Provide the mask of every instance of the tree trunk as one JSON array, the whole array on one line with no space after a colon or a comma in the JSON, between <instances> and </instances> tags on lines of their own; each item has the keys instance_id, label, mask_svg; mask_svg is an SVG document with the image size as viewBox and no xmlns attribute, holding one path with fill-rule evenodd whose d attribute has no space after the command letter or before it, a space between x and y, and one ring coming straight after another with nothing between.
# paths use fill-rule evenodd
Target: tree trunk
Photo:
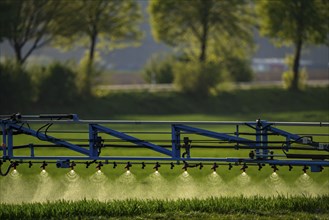
<instances>
[{"instance_id":1,"label":"tree trunk","mask_svg":"<svg viewBox=\"0 0 329 220\"><path fill-rule=\"evenodd\" d=\"M203 25L203 30L201 42L201 51L200 55L199 60L201 63L205 63L206 61L207 44L208 32L208 27L204 26Z\"/></svg>"},{"instance_id":2,"label":"tree trunk","mask_svg":"<svg viewBox=\"0 0 329 220\"><path fill-rule=\"evenodd\" d=\"M17 64L21 65L25 62L24 61L22 58L22 51L20 45L16 44L15 43L14 47L16 59Z\"/></svg>"},{"instance_id":3,"label":"tree trunk","mask_svg":"<svg viewBox=\"0 0 329 220\"><path fill-rule=\"evenodd\" d=\"M293 78L291 86L291 90L295 91L299 90L298 81L299 83L299 75L300 63L300 59L302 48L302 41L300 38L295 45L295 52L293 64Z\"/></svg>"},{"instance_id":4,"label":"tree trunk","mask_svg":"<svg viewBox=\"0 0 329 220\"><path fill-rule=\"evenodd\" d=\"M207 50L208 32L209 30L209 11L211 7L211 2L205 1L202 2L201 13L202 32L201 39L201 44L199 60L201 64L206 62Z\"/></svg>"},{"instance_id":5,"label":"tree trunk","mask_svg":"<svg viewBox=\"0 0 329 220\"><path fill-rule=\"evenodd\" d=\"M88 61L87 66L84 85L84 91L85 95L90 95L91 93L91 84L93 68L94 60L95 49L96 45L97 33L95 30L92 35L90 37L90 44L89 53L89 57Z\"/></svg>"},{"instance_id":6,"label":"tree trunk","mask_svg":"<svg viewBox=\"0 0 329 220\"><path fill-rule=\"evenodd\" d=\"M96 41L97 34L98 33L94 32L91 37L90 39L91 41L89 53L89 62L92 66L94 60L94 56Z\"/></svg>"}]
</instances>

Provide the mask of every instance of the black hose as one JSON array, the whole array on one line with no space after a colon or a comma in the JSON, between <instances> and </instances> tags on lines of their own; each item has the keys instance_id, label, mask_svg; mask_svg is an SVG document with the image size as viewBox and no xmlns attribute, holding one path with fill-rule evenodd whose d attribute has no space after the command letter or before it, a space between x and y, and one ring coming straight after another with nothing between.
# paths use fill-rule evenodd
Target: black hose
<instances>
[{"instance_id":1,"label":"black hose","mask_svg":"<svg viewBox=\"0 0 329 220\"><path fill-rule=\"evenodd\" d=\"M39 135L40 131L44 128L50 125L52 123L48 123L44 125L39 128L36 133L36 137L40 140L45 141L47 140L42 139Z\"/></svg>"},{"instance_id":2,"label":"black hose","mask_svg":"<svg viewBox=\"0 0 329 220\"><path fill-rule=\"evenodd\" d=\"M0 167L0 174L1 176L5 176L9 174L7 173L9 173L11 168L14 167L14 163L10 164L7 169L7 171L3 173L2 170L2 162L1 160Z\"/></svg>"}]
</instances>

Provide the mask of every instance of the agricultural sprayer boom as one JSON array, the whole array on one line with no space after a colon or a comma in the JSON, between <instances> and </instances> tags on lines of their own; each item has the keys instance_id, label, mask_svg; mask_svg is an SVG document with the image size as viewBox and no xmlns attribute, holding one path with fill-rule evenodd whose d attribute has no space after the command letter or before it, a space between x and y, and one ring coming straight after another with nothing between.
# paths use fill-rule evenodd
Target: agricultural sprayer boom
<instances>
[{"instance_id":1,"label":"agricultural sprayer boom","mask_svg":"<svg viewBox=\"0 0 329 220\"><path fill-rule=\"evenodd\" d=\"M242 166L241 170L246 170L250 166L258 166L260 170L263 166L268 165L277 170L277 166L288 166L290 171L293 166L303 166L304 173L310 167L312 172L320 172L325 167L329 167L329 122L270 122L258 119L252 122L214 121L139 121L117 120L80 120L76 114L22 115L18 114L0 116L0 121L2 141L0 166L9 160L9 165L6 172L1 171L1 175L6 175L11 168L15 168L20 164L27 163L30 167L35 163L40 163L43 169L50 163L55 163L58 168L69 168L73 169L75 165L83 163L88 167L95 162L98 169L107 164L112 164L114 168L119 164L126 164L126 170L134 164L141 164L143 169L148 164L155 164L154 169L158 169L163 164L167 164L172 167L181 163L184 169L195 167L201 168L205 165L211 165L214 170L223 165L228 165L229 169L235 166Z\"/></svg>"}]
</instances>

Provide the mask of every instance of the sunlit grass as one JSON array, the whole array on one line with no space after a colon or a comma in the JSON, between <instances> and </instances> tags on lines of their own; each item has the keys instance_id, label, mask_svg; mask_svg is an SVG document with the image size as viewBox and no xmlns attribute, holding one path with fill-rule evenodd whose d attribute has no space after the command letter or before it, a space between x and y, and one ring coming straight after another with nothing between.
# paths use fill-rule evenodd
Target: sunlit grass
<instances>
[{"instance_id":1,"label":"sunlit grass","mask_svg":"<svg viewBox=\"0 0 329 220\"><path fill-rule=\"evenodd\" d=\"M60 201L43 203L23 204L18 205L0 204L0 219L19 219L24 217L24 219L49 219L53 218L60 219L82 219L93 218L102 219L112 217L134 217L138 216L143 217L154 218L160 215L165 216L171 216L171 218L179 217L208 216L208 217L215 216L230 215L236 218L246 216L252 216L253 218L266 217L279 217L290 216L295 212L297 216L306 217L317 216L324 219L329 216L329 196L324 196L312 197L298 196L288 197L284 196L274 197L260 197L262 196L248 197L239 196L237 197L228 197L200 199L156 200L143 200L133 199L102 202L95 200L85 200L73 202L67 201Z\"/></svg>"}]
</instances>

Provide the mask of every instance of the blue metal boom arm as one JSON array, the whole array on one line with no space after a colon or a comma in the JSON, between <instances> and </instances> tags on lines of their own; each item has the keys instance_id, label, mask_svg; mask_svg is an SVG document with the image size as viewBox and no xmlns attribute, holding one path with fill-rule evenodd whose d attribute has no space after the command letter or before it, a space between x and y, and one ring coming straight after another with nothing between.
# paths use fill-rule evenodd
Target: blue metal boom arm
<instances>
[{"instance_id":1,"label":"blue metal boom arm","mask_svg":"<svg viewBox=\"0 0 329 220\"><path fill-rule=\"evenodd\" d=\"M12 124L7 128L12 129L16 129L17 131L21 131L28 135L30 135L38 138L41 140L53 143L60 146L63 146L74 151L87 155L89 155L89 151L81 147L70 143L60 139L47 135L44 134L40 132L38 132L32 129L23 127L23 126L16 124Z\"/></svg>"},{"instance_id":2,"label":"blue metal boom arm","mask_svg":"<svg viewBox=\"0 0 329 220\"><path fill-rule=\"evenodd\" d=\"M311 166L312 171L321 171L321 167L329 166L328 155L329 144L325 142L320 143L313 140L313 137L296 134L274 127L282 125L287 126L313 126L328 127L329 123L312 123L270 122L258 120L254 122L157 122L115 121L89 121L79 120L77 116L73 114L67 115L54 115L28 116L14 115L5 119L0 118L0 122L2 138L2 146L0 149L1 162L7 160L18 160L22 162L28 160L56 160L65 165L59 167L67 167L68 161L79 160L132 161L177 161L206 162L233 163L237 164L246 163L256 165L262 164L281 165ZM158 144L152 139L154 143L130 135L126 132L116 130L109 128L110 124L133 124L138 126L142 124L168 126L172 130L166 134L170 134L171 150ZM81 153L81 156L59 156L48 154L49 156L41 155L35 156L33 148L39 144L33 143L24 146L31 148L31 152L29 156L20 156L14 155L14 150L22 147L14 145L14 137L17 135L27 135L32 136L58 147L64 147L75 152ZM214 148L219 148L224 147L238 150L240 144L252 151L244 157L233 157L229 158L217 157L193 157L191 156L192 141L195 147L199 140L193 140L187 136L191 134L192 137L199 136L207 137L208 144L215 144ZM101 150L110 140L104 139L100 136L104 134L109 135L127 143L134 144L131 146L143 147L162 154L162 157L142 156L107 156L101 155ZM54 136L48 135L49 124L56 124L77 125L88 125L89 130L83 132L88 134L88 144L78 144L70 142L68 138L58 138ZM294 149L290 143L312 146L309 150L323 151L325 154L313 155L315 154L275 154L269 149L281 149L285 150ZM237 130L233 133L224 133L202 128L200 128L205 125L218 126L235 126ZM239 126L247 126L255 129L255 132L247 133L239 132ZM284 137L285 141L270 140L272 134ZM40 129L33 129L28 124L41 125ZM150 131L146 133L156 135L157 133ZM61 133L69 135L64 129ZM246 138L247 134L254 138ZM276 144L276 147L269 144ZM181 154L182 149L186 150ZM282 147L277 145L282 143ZM324 136L329 134L320 134ZM182 139L181 135L185 135ZM233 146L234 142L237 146ZM198 127L191 126L198 125ZM46 128L44 132L41 131Z\"/></svg>"},{"instance_id":3,"label":"blue metal boom arm","mask_svg":"<svg viewBox=\"0 0 329 220\"><path fill-rule=\"evenodd\" d=\"M153 150L166 155L168 156L172 156L172 152L171 151L157 145L147 142L126 134L109 128L95 124L91 124L91 127L97 129L97 130L108 134L121 139L122 140L136 144L136 145L145 147Z\"/></svg>"},{"instance_id":4,"label":"blue metal boom arm","mask_svg":"<svg viewBox=\"0 0 329 220\"><path fill-rule=\"evenodd\" d=\"M222 133L215 132L207 130L189 126L185 125L175 125L173 126L177 129L175 130L190 132L200 135L217 139L227 141L230 143L238 143L250 146L251 147L255 147L255 141L254 141L247 139L229 135Z\"/></svg>"}]
</instances>

